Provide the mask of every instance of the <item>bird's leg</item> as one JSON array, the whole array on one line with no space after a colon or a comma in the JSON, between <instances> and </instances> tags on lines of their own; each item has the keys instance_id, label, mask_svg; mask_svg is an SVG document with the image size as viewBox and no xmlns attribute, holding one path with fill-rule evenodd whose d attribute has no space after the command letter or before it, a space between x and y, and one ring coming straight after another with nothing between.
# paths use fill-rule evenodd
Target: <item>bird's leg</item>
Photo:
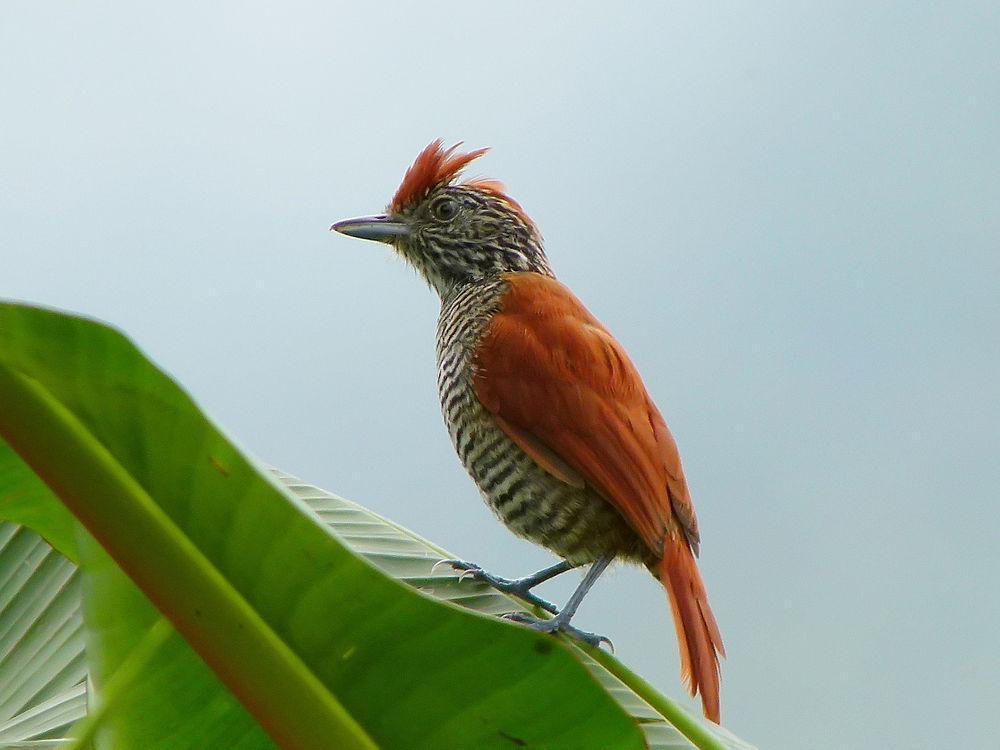
<instances>
[{"instance_id":1,"label":"bird's leg","mask_svg":"<svg viewBox=\"0 0 1000 750\"><path fill-rule=\"evenodd\" d=\"M596 581L615 557L611 555L607 555L596 560L591 566L584 578L562 610L551 619L537 619L521 613L510 613L506 618L522 623L542 632L552 632L561 631L596 647L602 642L607 642L613 649L613 645L609 639L605 637L577 629L569 624L571 619L585 596Z\"/></svg>"},{"instance_id":2,"label":"bird's leg","mask_svg":"<svg viewBox=\"0 0 1000 750\"><path fill-rule=\"evenodd\" d=\"M552 604L529 591L536 586L575 567L572 563L564 560L549 567L528 576L515 579L507 579L496 576L485 571L476 564L458 560L442 560L438 565L446 564L456 570L463 571L461 578L468 576L485 583L498 591L515 596L529 603L553 614L558 614L558 609Z\"/></svg>"}]
</instances>

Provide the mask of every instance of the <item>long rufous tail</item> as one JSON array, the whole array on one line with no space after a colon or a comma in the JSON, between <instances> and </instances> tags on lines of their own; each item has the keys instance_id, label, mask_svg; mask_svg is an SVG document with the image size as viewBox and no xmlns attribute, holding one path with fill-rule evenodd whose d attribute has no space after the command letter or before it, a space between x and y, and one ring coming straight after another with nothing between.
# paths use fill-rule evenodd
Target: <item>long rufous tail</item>
<instances>
[{"instance_id":1,"label":"long rufous tail","mask_svg":"<svg viewBox=\"0 0 1000 750\"><path fill-rule=\"evenodd\" d=\"M704 585L691 550L684 539L668 537L665 541L663 558L658 562L656 571L669 596L679 647L682 679L692 696L700 693L705 717L716 723L720 722L720 677L719 656L726 656L718 626L709 605Z\"/></svg>"}]
</instances>

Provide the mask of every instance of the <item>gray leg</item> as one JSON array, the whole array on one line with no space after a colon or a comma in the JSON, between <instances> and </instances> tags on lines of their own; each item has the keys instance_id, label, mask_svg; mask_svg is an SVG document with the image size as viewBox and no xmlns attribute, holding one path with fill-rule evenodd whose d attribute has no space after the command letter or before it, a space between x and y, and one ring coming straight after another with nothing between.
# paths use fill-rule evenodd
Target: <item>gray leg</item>
<instances>
[{"instance_id":1,"label":"gray leg","mask_svg":"<svg viewBox=\"0 0 1000 750\"><path fill-rule=\"evenodd\" d=\"M485 583L497 590L517 597L529 603L553 614L558 612L557 608L551 603L531 593L530 589L575 567L574 565L564 560L531 575L515 579L507 579L492 575L483 570L478 565L459 560L442 560L438 565L446 564L456 570L464 571L462 577L467 575Z\"/></svg>"},{"instance_id":2,"label":"gray leg","mask_svg":"<svg viewBox=\"0 0 1000 750\"><path fill-rule=\"evenodd\" d=\"M576 589L563 609L552 619L538 619L519 613L511 613L507 618L527 625L542 632L552 632L561 631L580 639L593 646L597 646L602 642L606 642L613 647L610 640L605 637L577 629L569 624L571 619L585 596L596 581L614 558L609 555L598 559L591 566L580 585Z\"/></svg>"}]
</instances>

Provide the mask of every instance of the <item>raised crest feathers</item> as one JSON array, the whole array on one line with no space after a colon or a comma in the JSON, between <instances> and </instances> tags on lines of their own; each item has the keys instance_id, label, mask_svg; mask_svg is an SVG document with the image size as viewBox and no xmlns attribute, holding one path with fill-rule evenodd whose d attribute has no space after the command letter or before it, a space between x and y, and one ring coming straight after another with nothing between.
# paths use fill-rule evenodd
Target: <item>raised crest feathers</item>
<instances>
[{"instance_id":1,"label":"raised crest feathers","mask_svg":"<svg viewBox=\"0 0 1000 750\"><path fill-rule=\"evenodd\" d=\"M451 183L468 164L488 152L490 148L482 148L460 154L456 150L463 144L459 142L448 148L444 148L442 139L436 139L423 149L407 171L389 206L389 212L399 212L408 206L421 200L434 188L442 184ZM493 178L478 177L464 182L461 185L490 193L506 202L527 223L537 230L533 221L518 203L507 195L503 183Z\"/></svg>"},{"instance_id":2,"label":"raised crest feathers","mask_svg":"<svg viewBox=\"0 0 1000 750\"><path fill-rule=\"evenodd\" d=\"M395 212L400 210L406 206L423 198L430 190L439 185L453 181L464 167L487 152L489 148L481 148L465 153L456 153L461 142L445 149L441 139L436 139L423 149L405 175L390 204L390 209Z\"/></svg>"}]
</instances>

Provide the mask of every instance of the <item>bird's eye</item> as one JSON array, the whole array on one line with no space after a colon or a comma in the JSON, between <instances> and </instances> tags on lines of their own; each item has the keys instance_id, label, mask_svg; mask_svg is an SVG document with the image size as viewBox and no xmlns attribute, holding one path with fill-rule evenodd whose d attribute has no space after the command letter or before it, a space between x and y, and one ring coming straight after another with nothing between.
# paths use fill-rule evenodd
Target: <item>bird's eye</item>
<instances>
[{"instance_id":1,"label":"bird's eye","mask_svg":"<svg viewBox=\"0 0 1000 750\"><path fill-rule=\"evenodd\" d=\"M456 201L449 197L445 197L432 204L431 211L435 218L442 221L448 221L454 218L458 212L458 205Z\"/></svg>"}]
</instances>

